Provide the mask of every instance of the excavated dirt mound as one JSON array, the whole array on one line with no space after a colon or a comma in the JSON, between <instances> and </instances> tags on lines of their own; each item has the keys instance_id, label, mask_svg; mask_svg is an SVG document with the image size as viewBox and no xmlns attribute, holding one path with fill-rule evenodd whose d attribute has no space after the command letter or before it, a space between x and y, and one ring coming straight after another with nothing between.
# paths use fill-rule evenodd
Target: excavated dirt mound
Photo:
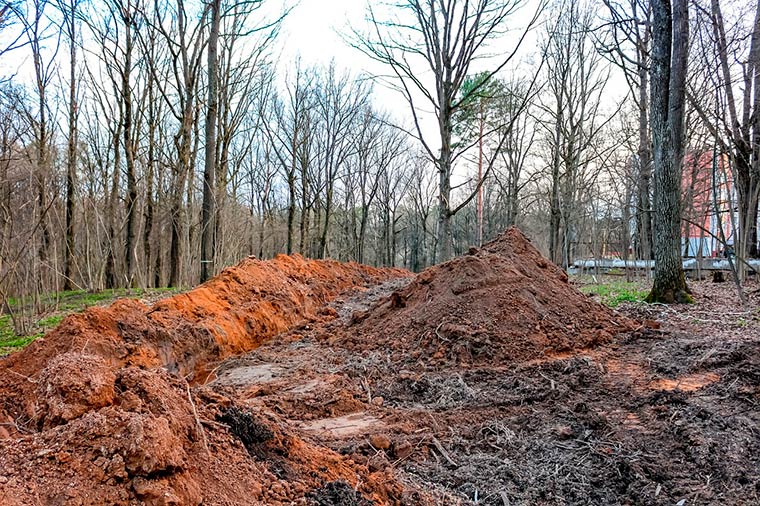
<instances>
[{"instance_id":1,"label":"excavated dirt mound","mask_svg":"<svg viewBox=\"0 0 760 506\"><path fill-rule=\"evenodd\" d=\"M112 405L91 411L65 424L22 437L0 440L0 504L12 506L33 504L58 505L146 504L151 505L289 504L300 498L303 505L308 495L335 481L345 481L365 496L382 504L400 504L403 496L400 485L386 472L372 472L324 447L308 443L284 430L282 420L262 416L232 404L231 400L198 389L193 395L182 380L161 369L147 371L132 366L118 370L115 387L118 393Z\"/></svg>"},{"instance_id":2,"label":"excavated dirt mound","mask_svg":"<svg viewBox=\"0 0 760 506\"><path fill-rule=\"evenodd\" d=\"M749 291L751 307L739 313L739 300L729 284L692 283L696 304L675 306L622 304L626 317L591 304L580 307L593 314L587 319L573 311L567 321L594 322L594 315L606 314L625 328L634 318L649 322L598 346L564 352L516 347L517 360L507 354L508 344L532 342L501 327L497 360L476 356L466 368L456 355L433 360L428 351L415 362L408 358L415 332L434 332L442 320L412 326L400 317L406 307L389 308L402 293L417 294L418 281L393 280L353 296L337 298L330 304L340 318L282 335L242 357L227 359L207 388L245 403L256 413L273 413L313 444L328 447L360 466L394 475L406 490L423 490L424 496L402 496L403 504L418 504L427 499L438 505L482 506L527 505L760 505L760 363L757 351L760 347L760 290ZM334 479L307 495L316 504L366 505L366 495L354 493L352 485ZM530 245L522 241L502 241L486 248L507 257L518 246L530 254ZM411 339L379 319L374 330L374 308L411 330ZM492 306L484 299L469 310L476 315ZM543 286L560 290L550 283L564 276L546 275ZM563 297L575 297L580 305L586 300L563 289ZM593 326L578 333L594 336ZM420 312L431 311L424 304L416 303ZM444 282L435 293L446 293ZM431 272L446 272L442 265Z\"/></svg>"},{"instance_id":3,"label":"excavated dirt mound","mask_svg":"<svg viewBox=\"0 0 760 506\"><path fill-rule=\"evenodd\" d=\"M346 486L365 499L385 504L408 503L400 486L386 470L372 470L319 445L305 442L273 414L263 415L201 385L223 358L253 349L274 336L292 328L335 318L335 311L325 310L325 303L344 291L407 275L405 271L376 269L356 264L308 260L296 255L267 261L248 259L191 291L149 306L134 300L119 301L107 308L93 308L64 320L60 326L24 350L0 361L0 504L13 506L31 504L70 505L134 504L165 505L262 504L311 504Z\"/></svg>"},{"instance_id":4,"label":"excavated dirt mound","mask_svg":"<svg viewBox=\"0 0 760 506\"><path fill-rule=\"evenodd\" d=\"M633 321L619 315L582 294L570 285L564 271L545 259L519 230L513 227L479 250L471 249L470 254L430 268L419 275L407 286L393 293L386 301L368 311L354 315L353 331L335 339L334 343L359 352L375 349L384 349L399 354L399 358L412 362L422 361L435 366L448 363L466 366L470 364L517 362L586 348L609 342L613 336L637 326Z\"/></svg>"},{"instance_id":5,"label":"excavated dirt mound","mask_svg":"<svg viewBox=\"0 0 760 506\"><path fill-rule=\"evenodd\" d=\"M353 263L307 260L298 255L280 255L269 262L250 258L190 291L158 302L150 307L137 300L122 299L105 308L91 308L80 314L69 316L55 329L23 350L0 361L0 415L34 419L36 376L57 357L72 352L99 357L112 369L128 365L150 368L162 367L185 378L192 383L203 382L221 359L253 349L266 340L302 322L333 318L332 313L319 314L327 301L349 288L377 283L388 278L408 275L407 271L378 269ZM72 368L70 381L76 383L80 373Z\"/></svg>"}]
</instances>

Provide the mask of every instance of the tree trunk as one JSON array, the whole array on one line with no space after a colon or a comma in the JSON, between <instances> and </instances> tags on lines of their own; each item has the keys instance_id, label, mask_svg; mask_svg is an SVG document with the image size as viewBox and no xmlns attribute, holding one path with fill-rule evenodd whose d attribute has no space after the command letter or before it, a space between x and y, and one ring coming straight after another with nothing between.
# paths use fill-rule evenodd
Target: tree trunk
<instances>
[{"instance_id":1,"label":"tree trunk","mask_svg":"<svg viewBox=\"0 0 760 506\"><path fill-rule=\"evenodd\" d=\"M366 204L361 207L361 216L359 224L359 232L357 248L357 262L361 263L365 263L366 240L368 220L369 216L370 206Z\"/></svg>"},{"instance_id":2,"label":"tree trunk","mask_svg":"<svg viewBox=\"0 0 760 506\"><path fill-rule=\"evenodd\" d=\"M652 0L652 28L653 38L651 65L651 99L650 116L654 153L654 200L655 204L654 237L655 274L653 288L647 298L647 302L688 302L692 301L685 279L680 252L680 191L683 150L684 109L688 43L688 0L674 0L672 12L669 0Z\"/></svg>"},{"instance_id":3,"label":"tree trunk","mask_svg":"<svg viewBox=\"0 0 760 506\"><path fill-rule=\"evenodd\" d=\"M753 258L760 258L760 251L758 243L758 224L757 219L760 203L760 1L757 1L753 33L751 41L750 58L750 65L753 72L751 78L754 82L754 89L753 102L755 110L751 120L751 126L752 165L751 170L753 185L750 205L752 217L748 255Z\"/></svg>"},{"instance_id":4,"label":"tree trunk","mask_svg":"<svg viewBox=\"0 0 760 506\"><path fill-rule=\"evenodd\" d=\"M301 255L309 256L308 247L309 237L308 239L309 217L310 211L308 207L309 195L308 172L308 161L303 159L300 161L301 165L301 184L302 188L301 197L301 212L299 226L299 250Z\"/></svg>"},{"instance_id":5,"label":"tree trunk","mask_svg":"<svg viewBox=\"0 0 760 506\"><path fill-rule=\"evenodd\" d=\"M132 93L130 80L132 60L133 38L131 27L133 22L131 12L123 12L125 29L125 59L122 77L123 123L124 155L125 154L127 186L127 196L125 204L127 218L125 252L125 265L126 283L128 287L135 287L135 273L136 261L135 256L137 244L137 183L135 163L136 155L133 134L133 118Z\"/></svg>"},{"instance_id":6,"label":"tree trunk","mask_svg":"<svg viewBox=\"0 0 760 506\"><path fill-rule=\"evenodd\" d=\"M37 82L39 115L36 177L38 205L40 214L38 218L40 223L41 239L38 251L38 256L42 264L46 264L51 240L47 217L47 194L46 189L48 166L48 137L46 87L39 50L35 50L34 54L35 66L37 70Z\"/></svg>"},{"instance_id":7,"label":"tree trunk","mask_svg":"<svg viewBox=\"0 0 760 506\"><path fill-rule=\"evenodd\" d=\"M319 247L318 258L324 258L329 255L328 240L329 228L330 228L334 194L334 173L331 169L326 172L326 182L327 186L325 202L325 217L319 242Z\"/></svg>"},{"instance_id":8,"label":"tree trunk","mask_svg":"<svg viewBox=\"0 0 760 506\"><path fill-rule=\"evenodd\" d=\"M8 171L12 158L12 143L10 140L10 128L5 128L4 124L0 131L0 137L1 141L0 148L0 272L4 271L4 265L5 259L9 258L8 253L8 245L12 223L11 205L11 183L8 178Z\"/></svg>"},{"instance_id":9,"label":"tree trunk","mask_svg":"<svg viewBox=\"0 0 760 506\"><path fill-rule=\"evenodd\" d=\"M171 223L170 266L169 287L179 287L181 282L183 246L182 248L183 234L182 209L186 183L189 170L191 127L192 119L185 118L181 134L182 138L179 153L180 159L175 170L175 178L170 213Z\"/></svg>"},{"instance_id":10,"label":"tree trunk","mask_svg":"<svg viewBox=\"0 0 760 506\"><path fill-rule=\"evenodd\" d=\"M639 248L638 255L640 259L650 260L652 255L651 249L652 237L650 194L651 176L651 154L647 111L648 97L648 71L645 65L645 54L647 47L638 48L639 58L639 94L638 157L638 166L637 217L637 225L639 240Z\"/></svg>"},{"instance_id":11,"label":"tree trunk","mask_svg":"<svg viewBox=\"0 0 760 506\"><path fill-rule=\"evenodd\" d=\"M205 159L201 226L202 228L201 241L201 267L200 281L204 282L212 276L214 272L215 232L215 198L216 166L216 123L218 108L218 60L217 56L220 21L221 0L213 0L209 3L212 14L211 28L208 43L208 65L207 69L208 89L208 103L205 127Z\"/></svg>"},{"instance_id":12,"label":"tree trunk","mask_svg":"<svg viewBox=\"0 0 760 506\"><path fill-rule=\"evenodd\" d=\"M554 143L552 157L552 173L550 203L549 238L549 253L551 261L558 265L561 263L560 225L561 221L560 180L561 156L560 157L561 126L563 122L562 104L560 95L557 105L556 125L554 135Z\"/></svg>"},{"instance_id":13,"label":"tree trunk","mask_svg":"<svg viewBox=\"0 0 760 506\"><path fill-rule=\"evenodd\" d=\"M145 273L145 283L146 287L154 286L159 287L155 282L155 275L151 276L151 257L152 253L151 242L151 235L153 226L154 214L153 180L154 180L153 154L151 146L149 147L148 162L148 171L146 177L146 198L144 214L143 246Z\"/></svg>"},{"instance_id":14,"label":"tree trunk","mask_svg":"<svg viewBox=\"0 0 760 506\"><path fill-rule=\"evenodd\" d=\"M145 280L146 287L159 287L160 277L152 267L151 259L152 255L151 239L154 217L154 197L155 159L156 129L157 118L155 104L153 75L149 74L148 79L148 140L147 163L146 188L144 216L143 248L145 271L146 275ZM161 251L159 246L156 251Z\"/></svg>"},{"instance_id":15,"label":"tree trunk","mask_svg":"<svg viewBox=\"0 0 760 506\"><path fill-rule=\"evenodd\" d=\"M477 198L477 236L476 241L478 247L482 246L483 240L483 199L484 185L482 184L483 172L483 147L484 125L485 121L483 100L482 97L479 101L479 126L478 149L478 180L479 184Z\"/></svg>"},{"instance_id":16,"label":"tree trunk","mask_svg":"<svg viewBox=\"0 0 760 506\"><path fill-rule=\"evenodd\" d=\"M713 33L717 47L727 108L725 112L727 129L732 142L731 154L736 175L736 184L738 196L739 218L738 236L735 243L737 255L743 258L757 256L757 229L758 195L760 191L760 166L758 161L760 136L758 129L760 125L760 116L757 111L760 101L760 2L756 3L754 24L751 37L749 54L743 70L743 100L739 101L735 97L733 88L735 80L731 72L731 66L736 57L729 45L719 1L713 0L711 4L712 11ZM738 111L738 104L742 105L742 110Z\"/></svg>"},{"instance_id":17,"label":"tree trunk","mask_svg":"<svg viewBox=\"0 0 760 506\"><path fill-rule=\"evenodd\" d=\"M296 208L296 182L295 173L296 169L295 164L295 153L294 156L294 163L287 175L288 193L288 203L287 226L287 239L286 252L289 256L293 252L294 234L294 227Z\"/></svg>"},{"instance_id":18,"label":"tree trunk","mask_svg":"<svg viewBox=\"0 0 760 506\"><path fill-rule=\"evenodd\" d=\"M439 120L439 126L442 143L438 162L439 180L438 211L438 246L435 262L445 262L453 257L453 247L451 227L451 189L452 151L451 140L452 134L451 115L448 100L441 100L441 108ZM442 96L450 96L444 91Z\"/></svg>"},{"instance_id":19,"label":"tree trunk","mask_svg":"<svg viewBox=\"0 0 760 506\"><path fill-rule=\"evenodd\" d=\"M76 180L77 152L77 133L76 58L76 0L71 2L66 25L69 31L70 57L69 119L69 130L67 150L66 197L66 234L64 254L64 282L63 289L66 291L74 289L72 266L75 246L74 214L75 210L74 191Z\"/></svg>"},{"instance_id":20,"label":"tree trunk","mask_svg":"<svg viewBox=\"0 0 760 506\"><path fill-rule=\"evenodd\" d=\"M735 147L734 168L735 166L736 179L735 183L738 197L739 233L740 236L737 241L737 254L741 257L757 257L757 217L758 209L757 205L758 179L754 173L750 159L752 149L744 143L743 145Z\"/></svg>"},{"instance_id":21,"label":"tree trunk","mask_svg":"<svg viewBox=\"0 0 760 506\"><path fill-rule=\"evenodd\" d=\"M121 124L118 124L113 134L114 161L110 193L108 204L108 231L106 239L108 241L107 248L107 255L105 269L105 284L107 289L112 289L118 287L118 279L116 271L116 251L117 231L116 223L117 203L119 195L120 156L119 141L121 133Z\"/></svg>"}]
</instances>

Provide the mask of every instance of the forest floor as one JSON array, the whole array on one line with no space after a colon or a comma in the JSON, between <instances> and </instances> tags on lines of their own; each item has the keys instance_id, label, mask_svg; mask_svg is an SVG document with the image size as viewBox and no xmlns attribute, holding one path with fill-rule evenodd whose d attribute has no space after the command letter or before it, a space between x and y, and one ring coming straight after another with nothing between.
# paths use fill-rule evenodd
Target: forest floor
<instances>
[{"instance_id":1,"label":"forest floor","mask_svg":"<svg viewBox=\"0 0 760 506\"><path fill-rule=\"evenodd\" d=\"M416 276L401 271L283 257L267 262L248 260L195 290L150 305L127 301L69 318L42 339L0 361L0 504L353 505L675 504L759 504L760 493L760 285L748 283L749 309L741 308L732 283L691 282L696 304L669 306L640 303L647 283L568 277L540 256L520 233L512 229L491 244Z\"/></svg>"}]
</instances>

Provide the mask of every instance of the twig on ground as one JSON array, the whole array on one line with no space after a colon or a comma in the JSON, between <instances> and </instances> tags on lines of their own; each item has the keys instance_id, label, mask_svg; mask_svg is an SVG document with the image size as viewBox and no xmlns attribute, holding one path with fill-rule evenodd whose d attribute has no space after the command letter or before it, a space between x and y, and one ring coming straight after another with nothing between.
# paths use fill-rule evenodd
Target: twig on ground
<instances>
[{"instance_id":1,"label":"twig on ground","mask_svg":"<svg viewBox=\"0 0 760 506\"><path fill-rule=\"evenodd\" d=\"M25 379L31 383L36 384L37 384L37 381L25 375L24 375L12 370L13 369L8 369L9 372L20 377Z\"/></svg>"},{"instance_id":2,"label":"twig on ground","mask_svg":"<svg viewBox=\"0 0 760 506\"><path fill-rule=\"evenodd\" d=\"M209 373L206 377L203 384L205 385L210 381L211 381L212 376L216 378L213 379L217 379L215 375L216 375L216 373L226 362L223 361L216 367L211 371Z\"/></svg>"},{"instance_id":3,"label":"twig on ground","mask_svg":"<svg viewBox=\"0 0 760 506\"><path fill-rule=\"evenodd\" d=\"M204 425L205 425L213 427L222 428L226 430L230 430L230 426L226 424L203 418L199 418L199 421Z\"/></svg>"},{"instance_id":4,"label":"twig on ground","mask_svg":"<svg viewBox=\"0 0 760 506\"><path fill-rule=\"evenodd\" d=\"M452 459L450 455L437 438L432 437L432 441L435 447L449 464L455 467L458 467L458 464Z\"/></svg>"}]
</instances>

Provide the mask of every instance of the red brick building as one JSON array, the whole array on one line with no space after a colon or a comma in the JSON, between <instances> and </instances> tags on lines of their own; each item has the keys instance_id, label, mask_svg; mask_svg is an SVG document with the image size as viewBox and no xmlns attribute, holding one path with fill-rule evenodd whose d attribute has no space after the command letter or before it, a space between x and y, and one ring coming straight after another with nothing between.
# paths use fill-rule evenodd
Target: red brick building
<instances>
[{"instance_id":1,"label":"red brick building","mask_svg":"<svg viewBox=\"0 0 760 506\"><path fill-rule=\"evenodd\" d=\"M722 157L714 164L712 150L701 154L691 153L687 154L684 161L682 177L682 215L684 219L682 223L682 253L684 257L716 257L724 255L723 236L731 250L734 243L734 231L738 216L736 212L736 194L726 157ZM723 231L721 235L721 224Z\"/></svg>"}]
</instances>

